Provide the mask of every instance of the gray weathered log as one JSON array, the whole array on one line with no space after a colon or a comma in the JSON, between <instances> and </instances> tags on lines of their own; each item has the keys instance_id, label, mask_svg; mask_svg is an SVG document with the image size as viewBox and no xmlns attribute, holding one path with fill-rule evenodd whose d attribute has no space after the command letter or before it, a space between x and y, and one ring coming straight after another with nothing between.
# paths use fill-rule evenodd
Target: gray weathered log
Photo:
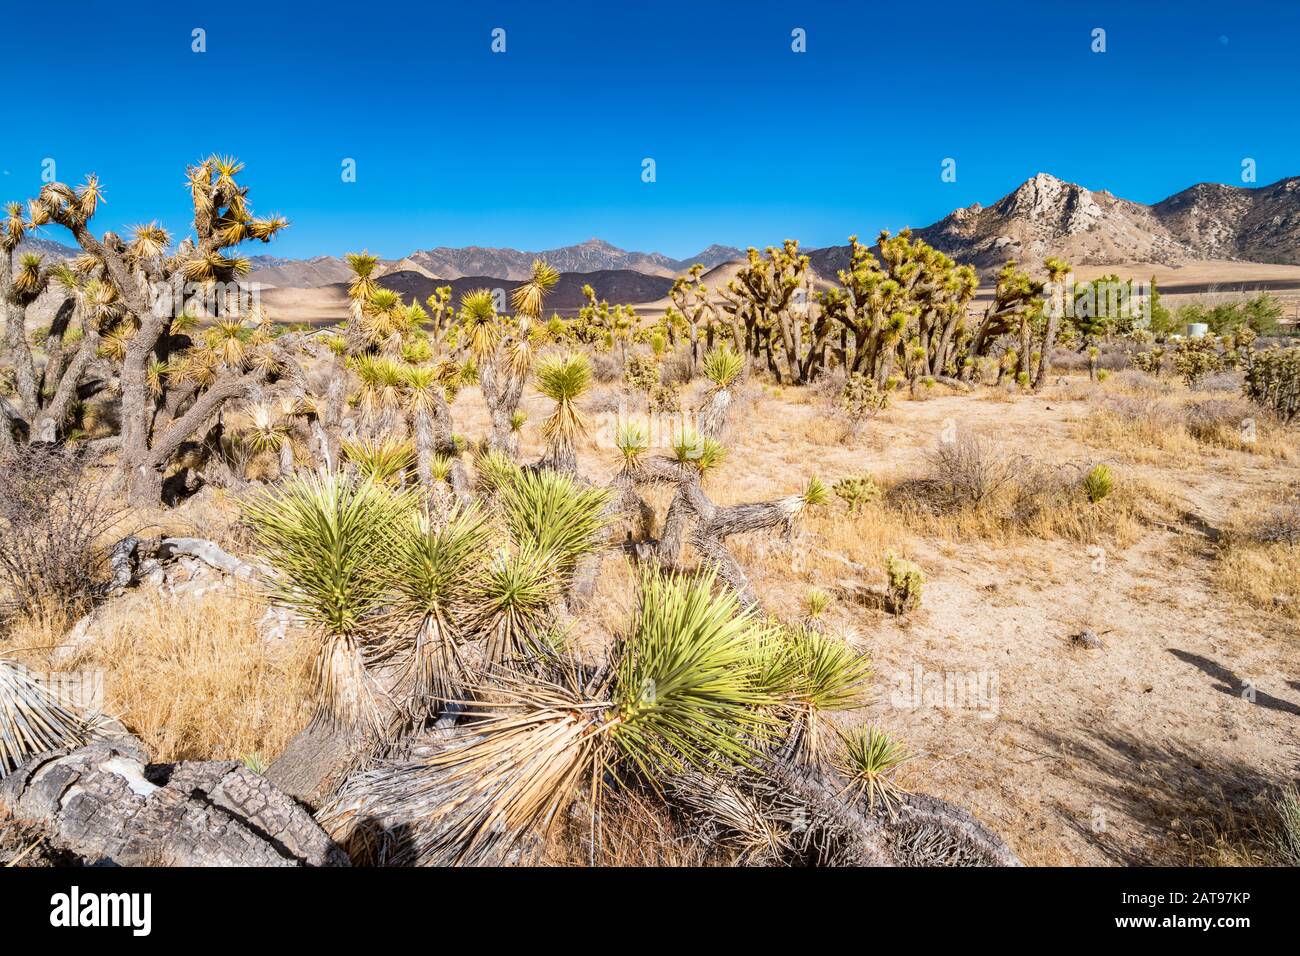
<instances>
[{"instance_id":1,"label":"gray weathered log","mask_svg":"<svg viewBox=\"0 0 1300 956\"><path fill-rule=\"evenodd\" d=\"M39 826L54 844L75 854L89 864L195 866L348 866L347 856L300 806L264 778L233 762L192 762L150 766L138 741L128 737L94 742L80 749L55 751L33 758L0 783L0 813L24 824Z\"/></svg>"},{"instance_id":2,"label":"gray weathered log","mask_svg":"<svg viewBox=\"0 0 1300 956\"><path fill-rule=\"evenodd\" d=\"M961 808L937 798L920 794L900 794L898 806L891 812L879 804L872 810L833 769L795 765L781 758L771 758L753 770L743 769L722 778L691 771L671 779L665 791L673 804L700 823L700 837L738 853L740 862L763 865L868 866L1020 866L1019 860L1004 841Z\"/></svg>"}]
</instances>

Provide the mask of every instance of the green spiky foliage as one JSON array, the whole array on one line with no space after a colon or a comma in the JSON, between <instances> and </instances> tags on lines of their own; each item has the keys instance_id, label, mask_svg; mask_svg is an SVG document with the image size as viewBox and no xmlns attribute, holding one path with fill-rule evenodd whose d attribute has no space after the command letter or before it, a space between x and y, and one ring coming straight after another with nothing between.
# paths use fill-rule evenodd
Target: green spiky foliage
<instances>
[{"instance_id":1,"label":"green spiky foliage","mask_svg":"<svg viewBox=\"0 0 1300 956\"><path fill-rule=\"evenodd\" d=\"M366 625L387 597L387 583L380 571L378 557L391 552L394 536L413 511L415 498L372 481L360 481L338 473L299 477L256 493L244 502L244 517L251 524L259 550L275 571L268 598L314 626L317 642L312 666L318 716L343 725L366 725L379 730L375 687L367 666L383 646Z\"/></svg>"},{"instance_id":2,"label":"green spiky foliage","mask_svg":"<svg viewBox=\"0 0 1300 956\"><path fill-rule=\"evenodd\" d=\"M264 403L256 403L246 409L250 424L243 431L243 437L254 452L279 452L289 441L289 422L275 409Z\"/></svg>"},{"instance_id":3,"label":"green spiky foliage","mask_svg":"<svg viewBox=\"0 0 1300 956\"><path fill-rule=\"evenodd\" d=\"M527 414L521 410L517 410L511 414L511 430L517 433L521 431L527 422L528 418Z\"/></svg>"},{"instance_id":4,"label":"green spiky foliage","mask_svg":"<svg viewBox=\"0 0 1300 956\"><path fill-rule=\"evenodd\" d=\"M802 495L802 500L805 507L818 507L826 505L830 499L830 492L820 478L814 476L809 479Z\"/></svg>"},{"instance_id":5,"label":"green spiky foliage","mask_svg":"<svg viewBox=\"0 0 1300 956\"><path fill-rule=\"evenodd\" d=\"M483 493L489 496L496 496L513 484L521 470L519 465L507 455L495 449L484 449L474 460L478 486Z\"/></svg>"},{"instance_id":6,"label":"green spiky foliage","mask_svg":"<svg viewBox=\"0 0 1300 956\"><path fill-rule=\"evenodd\" d=\"M675 460L681 465L695 468L702 475L714 470L722 463L726 454L725 447L714 438L701 436L699 432L692 428L684 426L673 433L672 439L672 449Z\"/></svg>"},{"instance_id":7,"label":"green spiky foliage","mask_svg":"<svg viewBox=\"0 0 1300 956\"><path fill-rule=\"evenodd\" d=\"M604 511L610 493L604 488L585 487L567 475L547 469L537 470L515 469L511 479L500 488L498 502L513 540L547 557L558 574L570 574L578 561L598 548L607 522Z\"/></svg>"},{"instance_id":8,"label":"green spiky foliage","mask_svg":"<svg viewBox=\"0 0 1300 956\"><path fill-rule=\"evenodd\" d=\"M0 659L0 780L35 754L67 747L77 747L84 743L87 726L83 717L65 705L43 684L34 679L24 667L12 661Z\"/></svg>"},{"instance_id":9,"label":"green spiky foliage","mask_svg":"<svg viewBox=\"0 0 1300 956\"><path fill-rule=\"evenodd\" d=\"M741 610L732 594L714 595L711 575L691 580L646 573L640 583L640 596L631 631L621 649L613 698L616 707L611 719L619 723L613 740L624 758L652 783L685 766L716 768L749 761L753 754L751 741L768 730L769 720L763 710L773 699L761 682L755 650L768 628L749 610Z\"/></svg>"},{"instance_id":10,"label":"green spiky foliage","mask_svg":"<svg viewBox=\"0 0 1300 956\"><path fill-rule=\"evenodd\" d=\"M439 453L432 456L430 463L430 476L434 482L440 483L448 481L452 471L454 459L446 454Z\"/></svg>"},{"instance_id":11,"label":"green spiky foliage","mask_svg":"<svg viewBox=\"0 0 1300 956\"><path fill-rule=\"evenodd\" d=\"M378 441L366 439L343 442L341 447L345 458L355 466L359 475L374 482L395 485L403 484L404 476L414 467L416 455L414 445L407 439L386 438Z\"/></svg>"},{"instance_id":12,"label":"green spiky foliage","mask_svg":"<svg viewBox=\"0 0 1300 956\"><path fill-rule=\"evenodd\" d=\"M592 380L591 363L582 353L573 352L544 361L537 369L537 389L555 403L555 407L542 426L542 434L548 446L548 458L556 462L573 458L575 445L586 433L586 422L576 402L590 387Z\"/></svg>"},{"instance_id":13,"label":"green spiky foliage","mask_svg":"<svg viewBox=\"0 0 1300 956\"><path fill-rule=\"evenodd\" d=\"M620 423L616 431L615 444L622 457L623 466L627 469L635 468L640 462L643 455L649 450L649 435L647 426L641 422L626 420Z\"/></svg>"},{"instance_id":14,"label":"green spiky foliage","mask_svg":"<svg viewBox=\"0 0 1300 956\"><path fill-rule=\"evenodd\" d=\"M920 606L924 581L924 575L918 564L892 555L887 555L885 564L885 568L891 605L895 613L904 613L914 610Z\"/></svg>"},{"instance_id":15,"label":"green spiky foliage","mask_svg":"<svg viewBox=\"0 0 1300 956\"><path fill-rule=\"evenodd\" d=\"M347 253L344 258L354 274L349 284L348 291L349 298L355 301L364 303L370 299L379 288L374 276L374 272L379 262L378 257L366 252L358 253Z\"/></svg>"},{"instance_id":16,"label":"green spiky foliage","mask_svg":"<svg viewBox=\"0 0 1300 956\"><path fill-rule=\"evenodd\" d=\"M862 706L865 683L873 672L869 658L856 652L844 640L801 625L785 628L767 648L769 680L779 680L775 687L790 717L790 732L785 750L789 757L799 763L819 764L826 757L823 744L829 714Z\"/></svg>"},{"instance_id":17,"label":"green spiky foliage","mask_svg":"<svg viewBox=\"0 0 1300 956\"><path fill-rule=\"evenodd\" d=\"M803 606L805 614L809 620L815 622L819 620L831 604L832 598L828 592L818 587L810 587L805 592L803 599Z\"/></svg>"},{"instance_id":18,"label":"green spiky foliage","mask_svg":"<svg viewBox=\"0 0 1300 956\"><path fill-rule=\"evenodd\" d=\"M744 366L744 358L728 347L719 347L708 352L703 359L702 368L705 375L716 388L728 388L740 377Z\"/></svg>"},{"instance_id":19,"label":"green spiky foliage","mask_svg":"<svg viewBox=\"0 0 1300 956\"><path fill-rule=\"evenodd\" d=\"M1096 464L1085 475L1082 482L1083 489L1090 502L1096 504L1108 496L1113 491L1114 481L1111 469L1104 464Z\"/></svg>"},{"instance_id":20,"label":"green spiky foliage","mask_svg":"<svg viewBox=\"0 0 1300 956\"><path fill-rule=\"evenodd\" d=\"M412 651L413 695L418 710L434 714L447 702L462 697L474 671L462 647L465 637L453 608L468 591L479 570L492 533L478 507L456 508L442 525L436 524L426 510L417 511L404 523L399 524L385 568L393 616L406 620L415 638Z\"/></svg>"},{"instance_id":21,"label":"green spiky foliage","mask_svg":"<svg viewBox=\"0 0 1300 956\"><path fill-rule=\"evenodd\" d=\"M713 596L711 579L662 578L649 573L641 579L638 609L616 648L618 658L610 684L591 692L575 671L563 669L552 680L508 674L491 688L495 703L480 707L483 717L464 738L415 765L422 821L413 839L417 861L431 865L486 863L498 858L531 834L542 835L558 821L582 784L591 784L599 801L604 776L617 781L633 772L653 788L686 767L715 770L752 760L752 744L772 723L767 710L773 699L763 686L755 647L766 629L750 612L740 612L733 598Z\"/></svg>"},{"instance_id":22,"label":"green spiky foliage","mask_svg":"<svg viewBox=\"0 0 1300 956\"><path fill-rule=\"evenodd\" d=\"M860 796L865 795L872 810L878 801L892 813L900 795L905 792L893 779L895 772L912 757L904 746L882 730L874 726L863 727L844 737L842 751L838 760L839 768Z\"/></svg>"},{"instance_id":23,"label":"green spiky foliage","mask_svg":"<svg viewBox=\"0 0 1300 956\"><path fill-rule=\"evenodd\" d=\"M356 373L361 383L360 399L367 412L373 416L378 416L385 412L397 409L402 405L403 391L407 384L407 369L399 362L385 356L364 353L356 359L354 363Z\"/></svg>"},{"instance_id":24,"label":"green spiky foliage","mask_svg":"<svg viewBox=\"0 0 1300 956\"><path fill-rule=\"evenodd\" d=\"M495 666L527 666L544 656L548 650L549 607L559 596L559 578L555 571L551 554L531 545L524 545L515 549L499 548L467 589L466 630L481 640L486 663Z\"/></svg>"},{"instance_id":25,"label":"green spiky foliage","mask_svg":"<svg viewBox=\"0 0 1300 956\"><path fill-rule=\"evenodd\" d=\"M461 307L458 317L468 347L474 355L480 358L493 352L501 340L501 329L492 292L487 289L478 289L464 294L461 299Z\"/></svg>"},{"instance_id":26,"label":"green spiky foliage","mask_svg":"<svg viewBox=\"0 0 1300 956\"><path fill-rule=\"evenodd\" d=\"M881 490L872 478L868 475L846 476L835 482L831 489L844 501L850 512L857 512L867 505L879 500L881 496Z\"/></svg>"},{"instance_id":27,"label":"green spiky foliage","mask_svg":"<svg viewBox=\"0 0 1300 956\"><path fill-rule=\"evenodd\" d=\"M512 305L518 314L532 320L540 318L545 297L556 285L560 277L559 271L539 258L532 263L529 278L514 290L511 297Z\"/></svg>"}]
</instances>

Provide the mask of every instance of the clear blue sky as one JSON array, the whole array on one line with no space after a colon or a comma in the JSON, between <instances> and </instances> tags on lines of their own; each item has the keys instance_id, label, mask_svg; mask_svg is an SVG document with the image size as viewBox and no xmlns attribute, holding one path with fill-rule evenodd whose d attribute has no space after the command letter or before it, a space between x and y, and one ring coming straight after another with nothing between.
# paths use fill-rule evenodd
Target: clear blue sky
<instances>
[{"instance_id":1,"label":"clear blue sky","mask_svg":"<svg viewBox=\"0 0 1300 956\"><path fill-rule=\"evenodd\" d=\"M1239 183L1242 158L1257 160L1259 185L1299 173L1300 4L1293 2L945 3L783 2L423 2L198 4L64 0L58 3L5 3L0 24L13 75L0 158L0 200L26 198L39 189L42 159L54 158L60 178L76 184L91 170L101 175L108 200L95 220L98 231L159 217L174 232L186 229L183 166L213 151L244 159L255 212L287 214L294 226L263 251L288 256L335 254L364 247L387 257L437 245L487 245L539 250L599 236L621 246L686 256L713 242L761 246L791 235L810 247L843 242L847 233L928 224L959 205L992 201L1039 170L1147 203L1199 181ZM206 29L207 53L191 53L191 29ZM491 30L506 29L507 53L490 52ZM1106 29L1107 53L1090 52L1094 27ZM791 52L791 30L806 29L807 53ZM340 181L344 157L357 160L357 182ZM657 183L640 181L645 156L656 160ZM940 163L957 160L957 182L941 182Z\"/></svg>"}]
</instances>

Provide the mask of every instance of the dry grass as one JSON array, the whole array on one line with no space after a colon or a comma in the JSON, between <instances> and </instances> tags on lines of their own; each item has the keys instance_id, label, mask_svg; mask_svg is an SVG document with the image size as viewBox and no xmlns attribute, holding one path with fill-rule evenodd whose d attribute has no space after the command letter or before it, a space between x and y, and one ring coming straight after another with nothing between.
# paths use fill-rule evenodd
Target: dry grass
<instances>
[{"instance_id":1,"label":"dry grass","mask_svg":"<svg viewBox=\"0 0 1300 956\"><path fill-rule=\"evenodd\" d=\"M1093 393L1087 416L1077 426L1075 437L1084 443L1112 451L1130 462L1152 464L1193 463L1209 449L1227 449L1289 462L1297 459L1296 432L1233 393L1218 394L1163 391L1141 380L1131 381ZM1161 380L1141 377L1165 385Z\"/></svg>"},{"instance_id":2,"label":"dry grass","mask_svg":"<svg viewBox=\"0 0 1300 956\"><path fill-rule=\"evenodd\" d=\"M706 852L693 829L676 819L658 801L610 790L606 795L599 818L594 828L589 804L584 801L570 811L566 824L548 846L542 862L554 866L648 867L696 867L710 865L725 865L726 861L719 854Z\"/></svg>"},{"instance_id":3,"label":"dry grass","mask_svg":"<svg viewBox=\"0 0 1300 956\"><path fill-rule=\"evenodd\" d=\"M1266 799L1262 794L1253 804L1243 808L1235 808L1230 801L1224 800L1213 818L1201 818L1195 822L1188 842L1185 865L1227 867L1300 866L1300 795L1293 784Z\"/></svg>"},{"instance_id":4,"label":"dry grass","mask_svg":"<svg viewBox=\"0 0 1300 956\"><path fill-rule=\"evenodd\" d=\"M1250 606L1273 610L1292 618L1300 618L1300 543L1262 542L1247 534L1231 534L1220 545L1217 578L1222 590Z\"/></svg>"},{"instance_id":5,"label":"dry grass","mask_svg":"<svg viewBox=\"0 0 1300 956\"><path fill-rule=\"evenodd\" d=\"M1007 545L1032 539L1072 541L1087 544L1107 542L1124 548L1138 539L1156 511L1170 503L1148 480L1118 473L1112 491L1100 501L1091 501L1082 483L1093 463L1044 464L1022 455L1013 455L990 443L969 437L933 451L922 474L886 485L884 500L898 512L898 523L918 534L951 542L976 539Z\"/></svg>"},{"instance_id":6,"label":"dry grass","mask_svg":"<svg viewBox=\"0 0 1300 956\"><path fill-rule=\"evenodd\" d=\"M258 632L257 623L265 607L247 596L234 596L225 589L196 598L172 599L152 590L122 599L104 620L104 638L76 655L67 670L104 670L105 710L141 738L155 760L273 758L306 721L310 708L305 642L290 639L271 645Z\"/></svg>"}]
</instances>

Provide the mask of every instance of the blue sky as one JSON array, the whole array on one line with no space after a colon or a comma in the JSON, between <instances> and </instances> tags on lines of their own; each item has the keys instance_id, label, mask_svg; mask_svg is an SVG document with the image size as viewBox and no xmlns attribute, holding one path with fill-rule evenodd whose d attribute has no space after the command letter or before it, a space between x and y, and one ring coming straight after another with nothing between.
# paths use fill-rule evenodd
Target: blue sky
<instances>
[{"instance_id":1,"label":"blue sky","mask_svg":"<svg viewBox=\"0 0 1300 956\"><path fill-rule=\"evenodd\" d=\"M101 0L65 0L56 6L8 3L0 13L0 35L26 65L0 148L0 200L26 198L39 189L43 159L55 159L59 178L77 183L92 170L104 181L107 202L95 220L97 232L157 217L177 233L186 230L183 167L210 152L241 157L255 212L285 214L294 226L263 251L290 257L366 248L387 257L437 245L489 245L541 250L598 236L621 246L686 256L713 242L760 246L791 236L811 247L839 243L849 234L928 224L960 205L991 202L1039 170L1146 203L1203 180L1240 184L1242 158L1256 160L1259 185L1300 173L1300 124L1295 123L1300 4L1292 2L966 3L748 2L537 2L236 4L224 20L213 3L110 4ZM491 53L491 30L506 29L506 53ZM206 29L207 53L192 53L192 29ZM790 50L794 28L806 30L807 53ZM356 160L357 182L342 182L342 159ZM956 159L956 182L941 181L943 159ZM1106 53L1089 49L1097 26L1106 30ZM645 157L655 159L657 182L641 182ZM16 102L27 117L57 117L45 123L14 120Z\"/></svg>"}]
</instances>

